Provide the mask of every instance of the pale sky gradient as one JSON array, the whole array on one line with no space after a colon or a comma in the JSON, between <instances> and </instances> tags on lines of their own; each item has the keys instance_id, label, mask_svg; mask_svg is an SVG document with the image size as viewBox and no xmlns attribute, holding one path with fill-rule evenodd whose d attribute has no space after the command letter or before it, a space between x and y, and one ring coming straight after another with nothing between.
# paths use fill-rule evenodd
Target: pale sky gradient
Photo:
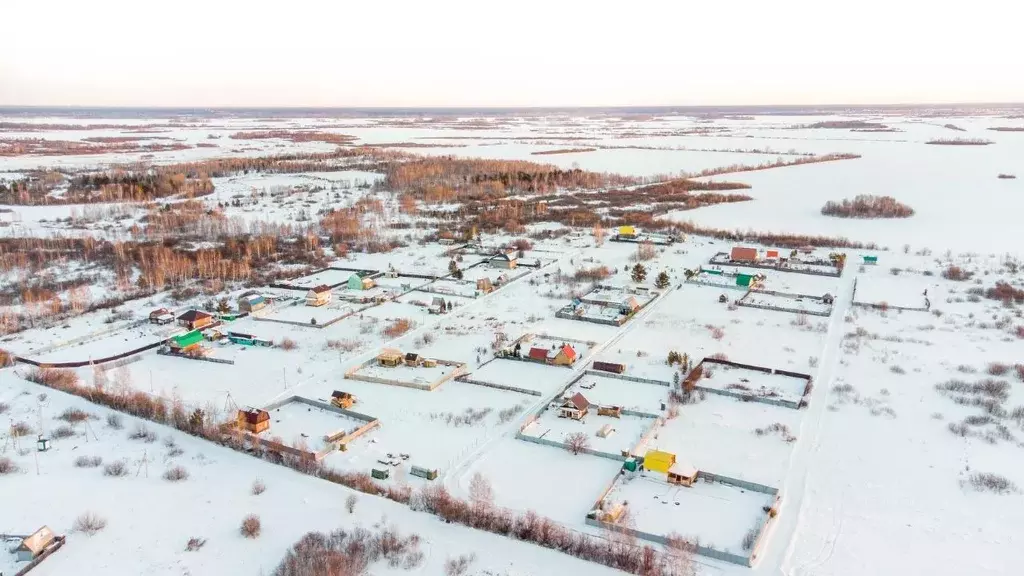
<instances>
[{"instance_id":1,"label":"pale sky gradient","mask_svg":"<svg viewBox=\"0 0 1024 576\"><path fill-rule=\"evenodd\" d=\"M927 1L919 0L699 0L653 1L499 0L280 0L272 2L223 0L0 0L3 46L0 50L0 105L223 106L570 106L985 102L1024 102L1022 3L1018 0Z\"/></svg>"}]
</instances>

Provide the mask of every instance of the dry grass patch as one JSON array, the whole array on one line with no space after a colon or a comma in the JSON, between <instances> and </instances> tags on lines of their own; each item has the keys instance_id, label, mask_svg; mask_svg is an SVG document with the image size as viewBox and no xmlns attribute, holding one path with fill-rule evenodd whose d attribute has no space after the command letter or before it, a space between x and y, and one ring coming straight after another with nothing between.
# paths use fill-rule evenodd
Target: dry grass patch
<instances>
[{"instance_id":1,"label":"dry grass patch","mask_svg":"<svg viewBox=\"0 0 1024 576\"><path fill-rule=\"evenodd\" d=\"M74 467L85 468L94 468L99 467L102 463L102 457L96 456L80 456L74 460Z\"/></svg>"},{"instance_id":2,"label":"dry grass patch","mask_svg":"<svg viewBox=\"0 0 1024 576\"><path fill-rule=\"evenodd\" d=\"M164 479L171 482L178 482L183 481L189 478L189 473L183 466L176 466L167 470L163 475Z\"/></svg>"},{"instance_id":3,"label":"dry grass patch","mask_svg":"<svg viewBox=\"0 0 1024 576\"><path fill-rule=\"evenodd\" d=\"M261 524L260 517L254 514L250 514L244 518L240 527L240 532L244 537L252 539L258 538L261 533Z\"/></svg>"},{"instance_id":4,"label":"dry grass patch","mask_svg":"<svg viewBox=\"0 0 1024 576\"><path fill-rule=\"evenodd\" d=\"M77 517L73 525L73 530L87 535L92 536L102 530L107 526L107 520L95 513L91 512L87 512Z\"/></svg>"}]
</instances>

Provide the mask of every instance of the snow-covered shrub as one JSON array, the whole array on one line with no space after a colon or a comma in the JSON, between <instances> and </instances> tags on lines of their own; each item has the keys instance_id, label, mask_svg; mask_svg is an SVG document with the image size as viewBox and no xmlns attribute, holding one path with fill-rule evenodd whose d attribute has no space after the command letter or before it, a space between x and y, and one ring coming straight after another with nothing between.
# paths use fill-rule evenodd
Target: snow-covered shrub
<instances>
[{"instance_id":1,"label":"snow-covered shrub","mask_svg":"<svg viewBox=\"0 0 1024 576\"><path fill-rule=\"evenodd\" d=\"M87 512L77 517L73 525L73 530L91 536L104 529L107 524L107 520L92 512Z\"/></svg>"},{"instance_id":2,"label":"snow-covered shrub","mask_svg":"<svg viewBox=\"0 0 1024 576\"><path fill-rule=\"evenodd\" d=\"M261 532L261 522L259 516L254 514L250 514L244 518L240 527L240 532L244 537L253 539L258 538Z\"/></svg>"}]
</instances>

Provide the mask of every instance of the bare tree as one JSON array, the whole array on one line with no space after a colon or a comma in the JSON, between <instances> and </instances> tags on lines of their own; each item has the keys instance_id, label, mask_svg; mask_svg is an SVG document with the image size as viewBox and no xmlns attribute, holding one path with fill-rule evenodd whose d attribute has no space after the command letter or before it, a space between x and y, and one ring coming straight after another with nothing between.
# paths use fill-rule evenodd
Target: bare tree
<instances>
[{"instance_id":1,"label":"bare tree","mask_svg":"<svg viewBox=\"0 0 1024 576\"><path fill-rule=\"evenodd\" d=\"M486 508L491 506L493 502L493 490L490 481L479 472L475 472L471 480L469 489L470 497L474 505L480 508Z\"/></svg>"},{"instance_id":2,"label":"bare tree","mask_svg":"<svg viewBox=\"0 0 1024 576\"><path fill-rule=\"evenodd\" d=\"M578 432L567 435L565 442L568 451L575 455L579 454L588 448L590 444L588 436L582 432Z\"/></svg>"}]
</instances>

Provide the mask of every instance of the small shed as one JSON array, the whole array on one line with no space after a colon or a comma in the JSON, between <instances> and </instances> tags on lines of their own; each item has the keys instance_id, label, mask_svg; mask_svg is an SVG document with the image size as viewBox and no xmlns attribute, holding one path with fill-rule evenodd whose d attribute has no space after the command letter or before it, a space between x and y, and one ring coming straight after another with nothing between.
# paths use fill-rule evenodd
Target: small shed
<instances>
[{"instance_id":1,"label":"small shed","mask_svg":"<svg viewBox=\"0 0 1024 576\"><path fill-rule=\"evenodd\" d=\"M399 351L395 350L384 350L377 357L378 364L382 366L395 367L402 363L403 357Z\"/></svg>"},{"instance_id":2,"label":"small shed","mask_svg":"<svg viewBox=\"0 0 1024 576\"><path fill-rule=\"evenodd\" d=\"M625 371L625 366L620 363L616 363L600 361L593 361L593 369L596 370L621 374Z\"/></svg>"},{"instance_id":3,"label":"small shed","mask_svg":"<svg viewBox=\"0 0 1024 576\"><path fill-rule=\"evenodd\" d=\"M634 226L630 225L627 225L618 227L618 235L624 237L630 238L636 236L636 230Z\"/></svg>"},{"instance_id":4,"label":"small shed","mask_svg":"<svg viewBox=\"0 0 1024 576\"><path fill-rule=\"evenodd\" d=\"M597 436L601 438L606 438L612 434L615 430L610 423L602 426L596 433Z\"/></svg>"},{"instance_id":5,"label":"small shed","mask_svg":"<svg viewBox=\"0 0 1024 576\"><path fill-rule=\"evenodd\" d=\"M631 295L622 301L620 306L620 310L622 314L629 314L634 312L640 308L640 304L638 300L635 296Z\"/></svg>"},{"instance_id":6,"label":"small shed","mask_svg":"<svg viewBox=\"0 0 1024 576\"><path fill-rule=\"evenodd\" d=\"M780 258L780 255L778 250L767 250L766 253L766 259L776 260Z\"/></svg>"},{"instance_id":7,"label":"small shed","mask_svg":"<svg viewBox=\"0 0 1024 576\"><path fill-rule=\"evenodd\" d=\"M237 424L240 429L245 430L254 434L258 434L269 429L270 425L270 415L266 410L251 408L239 410L237 416Z\"/></svg>"},{"instance_id":8,"label":"small shed","mask_svg":"<svg viewBox=\"0 0 1024 576\"><path fill-rule=\"evenodd\" d=\"M267 304L266 300L262 295L256 294L247 294L241 296L238 300L238 309L242 312L254 312L264 308Z\"/></svg>"},{"instance_id":9,"label":"small shed","mask_svg":"<svg viewBox=\"0 0 1024 576\"><path fill-rule=\"evenodd\" d=\"M434 297L429 307L428 308L428 312L432 314L444 314L447 308L446 307L447 303L443 298L439 297Z\"/></svg>"},{"instance_id":10,"label":"small shed","mask_svg":"<svg viewBox=\"0 0 1024 576\"><path fill-rule=\"evenodd\" d=\"M598 416L607 416L617 418L621 418L622 412L622 406L615 406L610 405L606 406L598 406Z\"/></svg>"},{"instance_id":11,"label":"small shed","mask_svg":"<svg viewBox=\"0 0 1024 576\"><path fill-rule=\"evenodd\" d=\"M648 450L644 457L644 465L646 469L657 472L667 473L670 468L676 463L676 455L672 453L656 450Z\"/></svg>"},{"instance_id":12,"label":"small shed","mask_svg":"<svg viewBox=\"0 0 1024 576\"><path fill-rule=\"evenodd\" d=\"M173 337L169 340L168 345L172 351L179 353L186 353L195 351L201 348L204 337L202 332L198 330L194 330L185 334Z\"/></svg>"},{"instance_id":13,"label":"small shed","mask_svg":"<svg viewBox=\"0 0 1024 576\"><path fill-rule=\"evenodd\" d=\"M612 523L617 522L622 517L626 510L625 505L620 502L607 507L607 509L601 510L598 515L598 519L603 522Z\"/></svg>"},{"instance_id":14,"label":"small shed","mask_svg":"<svg viewBox=\"0 0 1024 576\"><path fill-rule=\"evenodd\" d=\"M485 277L486 278L481 278L476 281L476 288L481 294L485 294L489 293L493 291L493 285L490 279Z\"/></svg>"},{"instance_id":15,"label":"small shed","mask_svg":"<svg viewBox=\"0 0 1024 576\"><path fill-rule=\"evenodd\" d=\"M863 255L863 263L868 264L877 265L878 261L877 255Z\"/></svg>"},{"instance_id":16,"label":"small shed","mask_svg":"<svg viewBox=\"0 0 1024 576\"><path fill-rule=\"evenodd\" d=\"M307 306L322 306L330 302L332 298L331 288L326 285L319 285L308 291L305 298Z\"/></svg>"},{"instance_id":17,"label":"small shed","mask_svg":"<svg viewBox=\"0 0 1024 576\"><path fill-rule=\"evenodd\" d=\"M23 539L16 551L17 562L30 562L34 560L56 542L56 538L51 529L44 525L35 532Z\"/></svg>"},{"instance_id":18,"label":"small shed","mask_svg":"<svg viewBox=\"0 0 1024 576\"><path fill-rule=\"evenodd\" d=\"M194 309L188 311L177 317L177 320L180 325L191 330L198 330L210 326L214 321L213 315Z\"/></svg>"},{"instance_id":19,"label":"small shed","mask_svg":"<svg viewBox=\"0 0 1024 576\"><path fill-rule=\"evenodd\" d=\"M410 474L414 476L420 477L429 480L435 480L438 476L438 470L425 468L418 466L414 465L410 467Z\"/></svg>"},{"instance_id":20,"label":"small shed","mask_svg":"<svg viewBox=\"0 0 1024 576\"><path fill-rule=\"evenodd\" d=\"M758 253L755 248L741 247L732 247L730 255L730 260L735 261L753 262L758 260Z\"/></svg>"},{"instance_id":21,"label":"small shed","mask_svg":"<svg viewBox=\"0 0 1024 576\"><path fill-rule=\"evenodd\" d=\"M175 319L174 315L166 308L160 308L150 312L149 317L149 323L161 325L172 323Z\"/></svg>"},{"instance_id":22,"label":"small shed","mask_svg":"<svg viewBox=\"0 0 1024 576\"><path fill-rule=\"evenodd\" d=\"M370 470L372 478L376 479L385 480L390 477L390 470L385 468L381 469L374 468Z\"/></svg>"},{"instance_id":23,"label":"small shed","mask_svg":"<svg viewBox=\"0 0 1024 576\"><path fill-rule=\"evenodd\" d=\"M667 472L667 479L670 484L675 484L690 487L697 480L698 470L691 465L677 462L670 467Z\"/></svg>"},{"instance_id":24,"label":"small shed","mask_svg":"<svg viewBox=\"0 0 1024 576\"><path fill-rule=\"evenodd\" d=\"M367 290L373 288L375 285L375 281L370 277L369 273L363 272L358 272L353 274L347 279L346 286L348 289L355 290Z\"/></svg>"},{"instance_id":25,"label":"small shed","mask_svg":"<svg viewBox=\"0 0 1024 576\"><path fill-rule=\"evenodd\" d=\"M580 393L576 393L575 395L563 402L559 409L559 416L576 420L580 420L588 413L590 402Z\"/></svg>"},{"instance_id":26,"label":"small shed","mask_svg":"<svg viewBox=\"0 0 1024 576\"><path fill-rule=\"evenodd\" d=\"M414 367L418 367L421 363L422 360L419 354L411 352L405 354L404 361L407 366Z\"/></svg>"},{"instance_id":27,"label":"small shed","mask_svg":"<svg viewBox=\"0 0 1024 576\"><path fill-rule=\"evenodd\" d=\"M571 345L567 344L563 344L552 360L552 363L556 365L567 366L574 364L578 357L577 353Z\"/></svg>"},{"instance_id":28,"label":"small shed","mask_svg":"<svg viewBox=\"0 0 1024 576\"><path fill-rule=\"evenodd\" d=\"M829 293L827 293L822 296L822 303L828 305L833 305L834 303L834 296Z\"/></svg>"},{"instance_id":29,"label":"small shed","mask_svg":"<svg viewBox=\"0 0 1024 576\"><path fill-rule=\"evenodd\" d=\"M640 463L638 459L631 457L627 457L623 464L623 470L631 472L636 472L638 469Z\"/></svg>"},{"instance_id":30,"label":"small shed","mask_svg":"<svg viewBox=\"0 0 1024 576\"><path fill-rule=\"evenodd\" d=\"M517 259L514 254L504 253L500 253L490 259L490 266L497 268L512 269L517 267Z\"/></svg>"},{"instance_id":31,"label":"small shed","mask_svg":"<svg viewBox=\"0 0 1024 576\"><path fill-rule=\"evenodd\" d=\"M436 368L438 363L436 359L422 358L422 366L425 368Z\"/></svg>"},{"instance_id":32,"label":"small shed","mask_svg":"<svg viewBox=\"0 0 1024 576\"><path fill-rule=\"evenodd\" d=\"M331 404L343 409L347 409L351 407L355 404L356 400L355 396L350 393L336 390L332 392Z\"/></svg>"}]
</instances>

